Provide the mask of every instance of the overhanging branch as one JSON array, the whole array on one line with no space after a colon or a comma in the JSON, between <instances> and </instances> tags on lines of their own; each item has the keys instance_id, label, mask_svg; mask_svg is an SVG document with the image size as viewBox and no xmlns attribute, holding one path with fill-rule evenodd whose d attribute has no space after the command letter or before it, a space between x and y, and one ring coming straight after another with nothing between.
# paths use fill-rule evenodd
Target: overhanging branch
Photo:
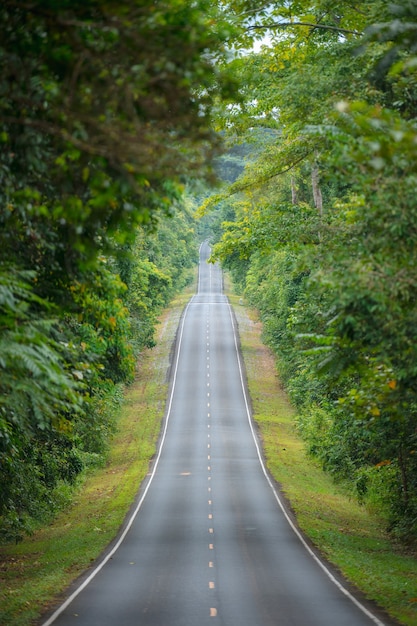
<instances>
[{"instance_id":1,"label":"overhanging branch","mask_svg":"<svg viewBox=\"0 0 417 626\"><path fill-rule=\"evenodd\" d=\"M357 36L361 36L365 33L355 30L347 29L335 26L328 25L316 23L302 22L274 22L274 23L263 25L253 25L248 27L248 30L271 30L279 28L285 28L295 26L308 27L314 29L318 28L318 29L335 31L344 34L352 34Z\"/></svg>"},{"instance_id":2,"label":"overhanging branch","mask_svg":"<svg viewBox=\"0 0 417 626\"><path fill-rule=\"evenodd\" d=\"M250 180L242 180L240 186L238 181L231 185L228 196L230 196L240 192L251 188L251 187L255 188L265 184L274 178L282 175L292 170L300 163L307 158L313 151L308 151L283 168L278 170L273 171L263 175L258 178L254 178Z\"/></svg>"}]
</instances>

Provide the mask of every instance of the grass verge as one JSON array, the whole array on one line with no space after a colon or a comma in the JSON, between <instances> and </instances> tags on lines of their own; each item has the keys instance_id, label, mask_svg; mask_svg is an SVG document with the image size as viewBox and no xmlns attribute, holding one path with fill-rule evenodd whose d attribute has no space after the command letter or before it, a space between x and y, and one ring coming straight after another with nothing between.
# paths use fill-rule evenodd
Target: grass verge
<instances>
[{"instance_id":1,"label":"grass verge","mask_svg":"<svg viewBox=\"0 0 417 626\"><path fill-rule=\"evenodd\" d=\"M25 626L39 622L40 615L48 608L53 606L58 594L80 575L87 570L117 534L142 482L149 470L149 463L155 451L164 413L168 387L167 374L171 350L182 311L190 296L191 289L173 301L169 309L161 316L157 331L157 347L143 353L138 368L137 379L127 390L124 402L118 420L117 433L112 441L110 454L105 467L89 475L79 487L71 506L57 517L52 524L40 530L19 544L0 547L0 624L10 626Z\"/></svg>"},{"instance_id":2,"label":"grass verge","mask_svg":"<svg viewBox=\"0 0 417 626\"><path fill-rule=\"evenodd\" d=\"M273 355L262 343L261 336L262 328L255 312L240 304L240 297L228 294L236 315L255 421L258 425L268 468L289 502L296 516L298 525L330 562L370 599L375 601L399 622L408 626L417 626L417 560L414 555L402 553L401 548L390 541L380 520L369 512L332 480L306 452L303 442L295 430L295 413L278 379Z\"/></svg>"}]
</instances>

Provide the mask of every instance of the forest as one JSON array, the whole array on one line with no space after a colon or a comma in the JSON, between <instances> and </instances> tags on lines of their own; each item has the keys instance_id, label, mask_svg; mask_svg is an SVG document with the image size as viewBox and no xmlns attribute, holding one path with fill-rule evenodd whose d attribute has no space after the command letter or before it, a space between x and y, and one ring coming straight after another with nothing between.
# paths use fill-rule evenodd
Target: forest
<instances>
[{"instance_id":1,"label":"forest","mask_svg":"<svg viewBox=\"0 0 417 626\"><path fill-rule=\"evenodd\" d=\"M297 427L310 451L337 480L346 482L356 497L382 514L391 533L406 542L415 539L417 528L417 277L415 260L417 239L417 2L310 0L269 2L186 0L3 0L0 9L0 224L0 540L17 542L67 504L79 475L104 461L116 411L144 347L152 346L158 313L191 278L197 258L199 232L213 239L213 261L220 261L242 293L261 313L265 340L276 355L278 371L298 412Z\"/></svg>"}]
</instances>

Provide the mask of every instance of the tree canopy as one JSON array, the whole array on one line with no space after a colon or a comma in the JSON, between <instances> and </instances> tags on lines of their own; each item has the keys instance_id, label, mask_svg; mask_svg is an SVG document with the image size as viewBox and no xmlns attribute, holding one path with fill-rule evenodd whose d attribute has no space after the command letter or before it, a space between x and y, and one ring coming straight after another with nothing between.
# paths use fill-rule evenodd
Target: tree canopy
<instances>
[{"instance_id":1,"label":"tree canopy","mask_svg":"<svg viewBox=\"0 0 417 626\"><path fill-rule=\"evenodd\" d=\"M330 0L308 1L271 3L231 2L225 5L242 30L229 63L240 82L242 102L222 109L217 121L231 145L242 144L255 147L241 175L205 200L200 213L215 209L217 238L213 258L221 260L262 313L265 335L278 356L281 372L299 411L299 425L311 450L336 477L350 480L360 498L375 503L384 511L390 527L409 539L416 536L417 465L415 317L416 263L416 43L417 10L414 2L390 3L378 0L365 3ZM257 52L248 48L257 39Z\"/></svg>"},{"instance_id":2,"label":"tree canopy","mask_svg":"<svg viewBox=\"0 0 417 626\"><path fill-rule=\"evenodd\" d=\"M46 512L54 509L54 494L62 481L72 482L84 465L102 450L111 421L110 415L120 385L132 379L139 350L153 343L153 329L158 312L176 288L182 288L195 258L194 226L184 198L185 185L196 175L211 177L211 159L218 150L218 138L212 127L213 104L233 93L233 85L219 64L231 29L211 2L113 0L5 0L0 7L0 382L0 535L16 539ZM170 215L170 228L164 225Z\"/></svg>"}]
</instances>

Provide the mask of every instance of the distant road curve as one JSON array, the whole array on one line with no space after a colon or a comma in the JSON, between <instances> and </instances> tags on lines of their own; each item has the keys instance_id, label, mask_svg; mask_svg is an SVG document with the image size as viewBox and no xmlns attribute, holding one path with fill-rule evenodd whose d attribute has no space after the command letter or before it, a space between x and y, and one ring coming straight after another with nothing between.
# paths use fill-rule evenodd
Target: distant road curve
<instances>
[{"instance_id":1,"label":"distant road curve","mask_svg":"<svg viewBox=\"0 0 417 626\"><path fill-rule=\"evenodd\" d=\"M376 607L362 599L314 553L288 515L277 491L265 468L252 422L233 313L223 291L223 280L220 267L206 263L210 253L209 244L203 243L200 249L198 290L186 307L179 328L164 426L158 453L148 481L142 488L140 499L123 532L113 547L61 606L43 622L43 626L244 626L388 626L395 624Z\"/></svg>"}]
</instances>

